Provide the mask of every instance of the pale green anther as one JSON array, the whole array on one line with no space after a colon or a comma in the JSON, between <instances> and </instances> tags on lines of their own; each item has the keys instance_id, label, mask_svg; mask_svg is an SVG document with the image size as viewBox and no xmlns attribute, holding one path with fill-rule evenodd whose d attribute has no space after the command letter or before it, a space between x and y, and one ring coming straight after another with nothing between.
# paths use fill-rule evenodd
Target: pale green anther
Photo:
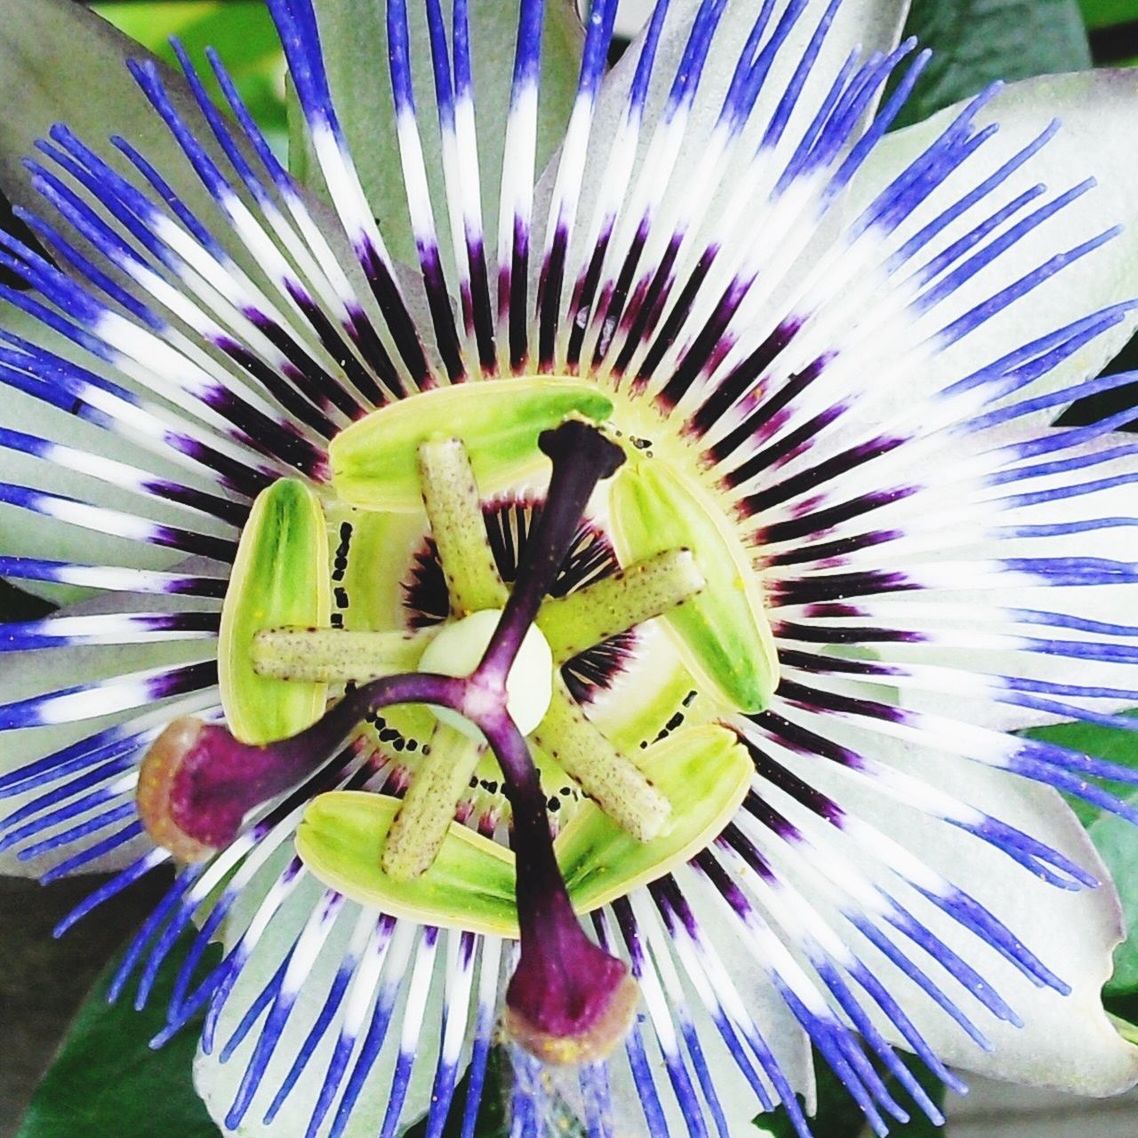
<instances>
[{"instance_id":1,"label":"pale green anther","mask_svg":"<svg viewBox=\"0 0 1138 1138\"><path fill-rule=\"evenodd\" d=\"M627 566L618 572L560 598L549 598L543 603L536 622L550 644L556 662L559 666L588 648L688 601L704 587L705 580L689 550L667 551Z\"/></svg>"},{"instance_id":2,"label":"pale green anther","mask_svg":"<svg viewBox=\"0 0 1138 1138\"><path fill-rule=\"evenodd\" d=\"M458 438L466 445L481 493L491 496L549 463L537 448L538 434L575 414L599 423L610 417L614 405L595 385L558 377L523 377L441 387L383 407L348 427L333 439L329 449L333 488L339 498L353 505L396 512L419 511L421 503L417 452L422 443L438 438Z\"/></svg>"},{"instance_id":3,"label":"pale green anther","mask_svg":"<svg viewBox=\"0 0 1138 1138\"><path fill-rule=\"evenodd\" d=\"M321 794L309 803L294 841L297 853L314 877L354 900L371 905L395 917L405 917L421 923L510 937L518 936L515 897L515 863L512 851L464 826L452 823L430 868L414 879L402 881L382 871L382 860L390 828L402 804L398 798L366 792L344 791Z\"/></svg>"},{"instance_id":4,"label":"pale green anther","mask_svg":"<svg viewBox=\"0 0 1138 1138\"><path fill-rule=\"evenodd\" d=\"M416 670L421 654L436 634L434 629L412 634L399 631L384 632L291 627L265 630L256 634L252 646L252 664L257 674L295 682L324 683L366 682L374 678Z\"/></svg>"},{"instance_id":5,"label":"pale green anther","mask_svg":"<svg viewBox=\"0 0 1138 1138\"><path fill-rule=\"evenodd\" d=\"M458 438L444 438L422 443L418 449L421 493L447 586L452 609L459 617L484 609L500 609L505 603L507 591L498 573L486 532L478 487L466 448Z\"/></svg>"},{"instance_id":6,"label":"pale green anther","mask_svg":"<svg viewBox=\"0 0 1138 1138\"><path fill-rule=\"evenodd\" d=\"M736 813L748 790L753 774L753 761L732 732L715 724L682 729L642 753L640 760L645 772L672 802L674 808L669 825L650 841L638 841L595 803L585 803L555 840L555 853L573 905L578 912L589 912L671 871L711 843Z\"/></svg>"},{"instance_id":7,"label":"pale green anther","mask_svg":"<svg viewBox=\"0 0 1138 1138\"><path fill-rule=\"evenodd\" d=\"M412 780L385 841L382 860L383 872L396 879L406 881L420 876L430 868L441 848L461 797L467 791L483 748L469 736L441 721L430 739L430 751L416 761Z\"/></svg>"},{"instance_id":8,"label":"pale green anther","mask_svg":"<svg viewBox=\"0 0 1138 1138\"><path fill-rule=\"evenodd\" d=\"M533 740L564 769L615 823L638 841L647 842L657 836L667 823L671 810L669 799L649 781L634 762L619 751L582 713L558 673L555 679L553 697L545 716L533 733Z\"/></svg>"},{"instance_id":9,"label":"pale green anther","mask_svg":"<svg viewBox=\"0 0 1138 1138\"><path fill-rule=\"evenodd\" d=\"M708 585L687 602L662 616L677 638L686 663L697 682L718 693L730 706L749 714L767 707L778 682L777 654L765 611L758 577L745 550L715 498L699 484L663 462L647 457L627 463L614 478L610 498L615 545L622 562L639 560L668 549L689 548Z\"/></svg>"},{"instance_id":10,"label":"pale green anther","mask_svg":"<svg viewBox=\"0 0 1138 1138\"><path fill-rule=\"evenodd\" d=\"M258 674L253 661L253 642L260 630L283 626L327 626L330 622L330 576L325 519L315 493L299 479L281 479L260 493L243 530L222 610L218 649L219 683L227 722L234 735L243 742L258 744L290 736L316 721L325 710L326 688L323 682L295 682Z\"/></svg>"}]
</instances>

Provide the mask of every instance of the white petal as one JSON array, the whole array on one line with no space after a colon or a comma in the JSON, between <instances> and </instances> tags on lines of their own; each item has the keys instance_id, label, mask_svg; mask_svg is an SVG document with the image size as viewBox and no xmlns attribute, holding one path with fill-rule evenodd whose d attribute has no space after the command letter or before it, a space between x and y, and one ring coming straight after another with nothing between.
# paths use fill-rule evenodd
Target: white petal
<instances>
[{"instance_id":1,"label":"white petal","mask_svg":"<svg viewBox=\"0 0 1138 1138\"><path fill-rule=\"evenodd\" d=\"M0 423L5 428L57 445L40 458L0 445L0 479L4 484L33 488L152 521L235 540L235 531L228 525L181 507L146 488L146 484L168 482L228 498L230 493L174 463L172 450L167 458L144 451L112 433L89 424L14 390L2 389ZM88 564L127 565L140 568L168 569L186 554L88 528L81 528L14 505L0 507L0 527L5 555L23 555Z\"/></svg>"},{"instance_id":2,"label":"white petal","mask_svg":"<svg viewBox=\"0 0 1138 1138\"><path fill-rule=\"evenodd\" d=\"M872 754L1020 828L1086 867L1105 882L1098 889L1067 893L1038 880L985 842L889 801L870 785L815 759L805 776L858 818L868 821L994 912L1031 951L1073 989L1068 997L1033 985L1003 959L922 899L908 893L905 905L988 979L1024 1021L1023 1029L985 1017L976 1021L995 1047L986 1055L881 958L875 970L913 1019L935 1051L948 1063L989 1076L1095 1095L1114 1094L1138 1081L1138 1051L1118 1036L1101 1007L1100 988L1111 972L1111 951L1122 935L1119 904L1100 860L1073 814L1053 791L931 751L919 751L881 740L874 744ZM859 866L883 881L882 870L867 863Z\"/></svg>"},{"instance_id":3,"label":"white petal","mask_svg":"<svg viewBox=\"0 0 1138 1138\"><path fill-rule=\"evenodd\" d=\"M1136 165L1132 128L1138 111L1138 81L1133 72L1089 71L1083 73L1035 78L1007 86L979 113L977 126L998 122L999 130L906 220L900 235L910 236L1042 133L1054 118L1062 123L1057 135L1004 183L997 193L947 227L925 251L929 259L973 228L980 220L1027 189L1043 183L1052 198L1092 175L1099 184L981 271L936 311L939 328L1050 258L1120 223L1126 227L1122 234L1063 271L960 340L934 364L934 380L965 377L1017 347L1099 309L1138 297L1138 200L1133 193ZM851 189L854 215L942 131L961 108L959 104L916 126L887 136L869 157ZM1138 323L1138 310L1116 327L1088 344L1041 381L1049 389L1059 389L1100 371L1129 338Z\"/></svg>"}]
</instances>

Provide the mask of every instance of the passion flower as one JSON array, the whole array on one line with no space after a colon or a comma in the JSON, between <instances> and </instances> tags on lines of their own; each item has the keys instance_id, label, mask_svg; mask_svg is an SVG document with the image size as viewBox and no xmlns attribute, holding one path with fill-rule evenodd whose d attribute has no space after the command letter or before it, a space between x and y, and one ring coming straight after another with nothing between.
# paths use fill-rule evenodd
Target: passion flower
<instances>
[{"instance_id":1,"label":"passion flower","mask_svg":"<svg viewBox=\"0 0 1138 1138\"><path fill-rule=\"evenodd\" d=\"M0 286L11 319L0 333L0 382L42 410L42 426L3 428L4 453L72 469L74 494L6 478L0 496L74 554L18 551L0 562L7 577L94 589L99 595L45 620L7 626L4 647L17 652L0 723L20 743L4 756L0 846L51 879L82 868L117 867L64 926L162 863L175 865L174 885L127 950L113 989L143 1004L175 941L191 936L159 1043L205 1009L197 1085L226 1132L283 1136L394 1134L422 1115L433 1138L457 1115L472 1134L494 1042L509 1049L514 1133L532 1135L567 1110L593 1135L727 1134L780 1103L805 1136L812 1043L880 1133L911 1112L885 1085L891 1074L920 1112L941 1115L893 1049L907 1048L954 1088L948 1064L1105 1094L1133 1083L1138 1065L1098 1003L1119 927L1116 898L1058 789L1133 818L1106 783L1134 772L1009 730L1050 717L1134 727L1118 709L1138 702L1133 444L1112 434L1121 416L1091 427L1051 427L1055 409L1126 378L1087 379L1136 324L1129 189L1056 174L1111 148L1115 123L1132 124L1138 91L1108 75L988 91L926 126L885 136L927 58L894 39L904 6L866 0L660 1L626 60L605 75L615 0L592 3L564 144L546 176L535 176L544 4L520 0L508 114L476 121L468 4L425 2L428 77L403 0L388 0L383 33L417 272L390 254L341 128L320 35L348 33L309 0L270 0L326 201L310 197L274 157L216 58L210 60L233 118L214 108L188 59L183 82L144 60L128 66L192 172L159 169L129 140L85 139L59 124L27 166L45 212L20 212L46 250L0 235L0 263L31 287ZM497 203L481 200L489 131L505 148ZM1054 104L1075 121L1069 134L1048 119ZM438 116L416 109L429 86Z\"/></svg>"}]
</instances>

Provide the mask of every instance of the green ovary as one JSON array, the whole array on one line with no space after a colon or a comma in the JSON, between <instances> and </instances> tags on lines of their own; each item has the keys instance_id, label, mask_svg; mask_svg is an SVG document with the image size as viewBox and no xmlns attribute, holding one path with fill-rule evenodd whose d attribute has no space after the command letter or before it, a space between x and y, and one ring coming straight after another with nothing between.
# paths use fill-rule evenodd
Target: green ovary
<instances>
[{"instance_id":1,"label":"green ovary","mask_svg":"<svg viewBox=\"0 0 1138 1138\"><path fill-rule=\"evenodd\" d=\"M575 908L588 911L668 872L714 839L738 808L753 774L747 752L717 720L734 712L761 710L777 683L777 666L757 576L732 521L703 480L688 445L640 406L576 380L541 377L466 385L430 392L374 412L333 440L331 486L313 488L285 479L261 493L246 530L222 614L222 693L234 732L256 743L291 734L315 720L347 683L417 669L428 646L469 613L499 608L509 589L499 580L480 511L488 496L529 502L544 491L548 463L537 447L538 433L573 415L606 422L630 459L592 505L612 535L621 571L544 602L536 620L557 668L589 646L635 627L635 649L609 691L599 690L580 708L555 671L554 702L529 735L530 748L554 812L555 850ZM381 719L361 725L360 741L376 767L397 775L383 789L412 785L422 769L414 823L398 824L403 793L335 792L312 800L297 838L298 853L318 878L353 898L432 924L516 936L513 853L453 818L508 817L495 761L485 750L462 753L463 780L426 761L440 722L425 705L385 708ZM409 628L406 591L427 538L433 535L449 596L450 617L436 627Z\"/></svg>"}]
</instances>

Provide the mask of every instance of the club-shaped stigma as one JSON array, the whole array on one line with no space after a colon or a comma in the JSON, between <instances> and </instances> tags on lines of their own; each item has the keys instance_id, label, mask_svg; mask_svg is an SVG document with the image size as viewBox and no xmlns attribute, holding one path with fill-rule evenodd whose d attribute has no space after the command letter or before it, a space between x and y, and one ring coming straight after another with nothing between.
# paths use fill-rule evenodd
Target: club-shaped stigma
<instances>
[{"instance_id":1,"label":"club-shaped stigma","mask_svg":"<svg viewBox=\"0 0 1138 1138\"><path fill-rule=\"evenodd\" d=\"M314 776L352 741L361 722L387 706L410 703L432 705L460 715L480 731L498 762L512 814L511 844L516 864L515 898L521 949L518 966L507 990L507 1026L518 1042L547 1062L574 1063L600 1059L622 1040L638 1002L637 988L625 964L592 943L581 928L556 858L540 776L525 739L511 715L508 682L541 605L554 582L597 484L612 475L624 460L622 451L590 423L572 418L539 435L538 446L553 464L545 507L523 555L514 584L479 661L468 675L452 676L426 670L378 678L350 690L316 722L288 738L265 744L242 742L221 726L183 719L171 724L147 753L140 781L139 810L152 837L184 860L200 860L234 840L253 810ZM313 781L313 795L328 788Z\"/></svg>"},{"instance_id":2,"label":"club-shaped stigma","mask_svg":"<svg viewBox=\"0 0 1138 1138\"><path fill-rule=\"evenodd\" d=\"M517 861L516 893L521 949L519 961L506 992L506 1028L512 1038L543 1061L555 1064L576 1064L602 1060L624 1039L639 999L638 988L626 965L587 939L574 912L554 854L541 784L524 739L507 716L500 714L481 724L501 767L513 814L512 843Z\"/></svg>"},{"instance_id":3,"label":"club-shaped stigma","mask_svg":"<svg viewBox=\"0 0 1138 1138\"><path fill-rule=\"evenodd\" d=\"M587 939L574 912L553 849L542 786L524 739L505 711L501 694L477 720L498 760L513 815L512 843L517 861L516 895L521 943L520 960L506 992L507 1029L518 1042L544 1061L554 1063L590 1062L604 1057L623 1039L635 1010L639 994L625 964ZM476 694L486 682L502 693L509 670L570 546L584 509L598 482L611 476L624 461L623 452L593 427L576 419L540 435L539 446L554 464L546 504L493 638L474 677Z\"/></svg>"}]
</instances>

